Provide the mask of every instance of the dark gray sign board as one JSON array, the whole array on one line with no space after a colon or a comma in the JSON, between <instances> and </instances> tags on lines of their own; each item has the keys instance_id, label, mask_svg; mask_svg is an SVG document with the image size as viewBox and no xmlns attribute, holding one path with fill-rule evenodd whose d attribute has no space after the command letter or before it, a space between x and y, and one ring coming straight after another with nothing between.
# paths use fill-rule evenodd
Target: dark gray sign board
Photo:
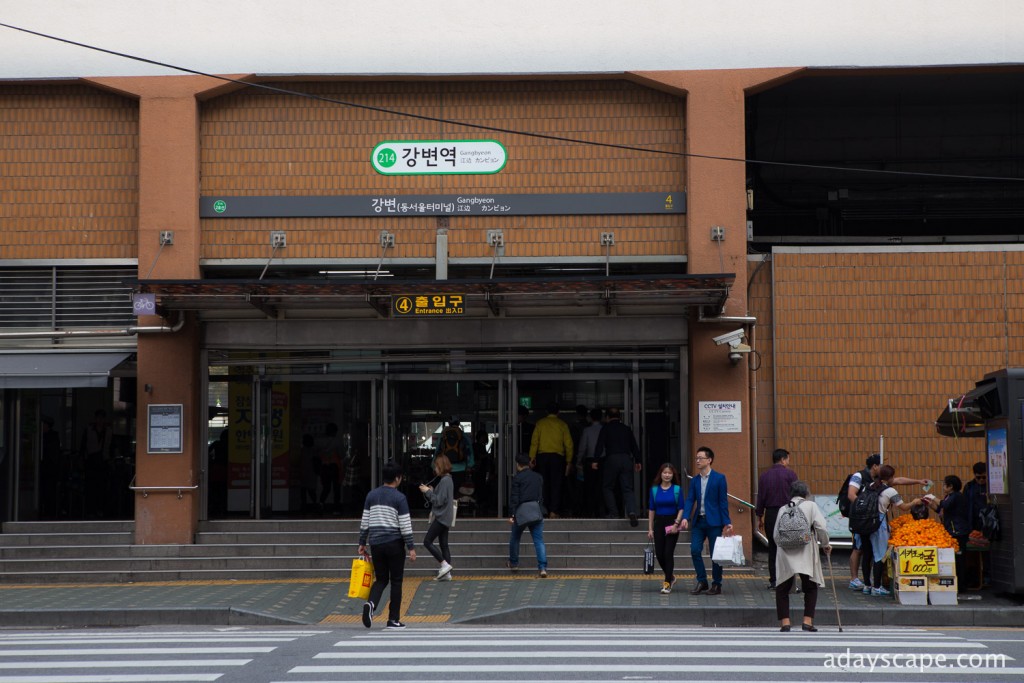
<instances>
[{"instance_id":1,"label":"dark gray sign board","mask_svg":"<svg viewBox=\"0 0 1024 683\"><path fill-rule=\"evenodd\" d=\"M485 194L437 195L295 196L208 196L200 198L200 218L324 217L425 216L480 215L604 215L627 214L684 214L686 210L686 194L682 190L673 192L559 194Z\"/></svg>"}]
</instances>

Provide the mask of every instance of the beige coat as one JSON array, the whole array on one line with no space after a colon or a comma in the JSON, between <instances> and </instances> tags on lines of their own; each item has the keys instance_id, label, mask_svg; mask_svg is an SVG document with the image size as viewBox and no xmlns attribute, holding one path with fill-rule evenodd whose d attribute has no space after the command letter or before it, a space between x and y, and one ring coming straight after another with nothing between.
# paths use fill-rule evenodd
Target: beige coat
<instances>
[{"instance_id":1,"label":"beige coat","mask_svg":"<svg viewBox=\"0 0 1024 683\"><path fill-rule=\"evenodd\" d=\"M796 574L806 574L817 584L824 586L825 582L823 576L819 548L819 544L823 547L829 547L829 537L826 528L826 521L819 507L812 501L795 496L792 501L797 502L800 509L807 518L816 536L817 543L813 541L799 548L791 549L778 548L776 563L776 581L780 584ZM778 519L781 519L785 508L781 508Z\"/></svg>"}]
</instances>

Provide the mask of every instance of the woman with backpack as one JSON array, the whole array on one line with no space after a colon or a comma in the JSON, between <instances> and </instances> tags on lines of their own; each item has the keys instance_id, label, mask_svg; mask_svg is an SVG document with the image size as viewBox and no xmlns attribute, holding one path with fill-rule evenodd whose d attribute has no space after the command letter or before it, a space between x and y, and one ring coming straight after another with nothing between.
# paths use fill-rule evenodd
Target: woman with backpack
<instances>
[{"instance_id":1,"label":"woman with backpack","mask_svg":"<svg viewBox=\"0 0 1024 683\"><path fill-rule=\"evenodd\" d=\"M890 528L888 522L888 511L894 506L905 512L922 502L918 497L906 503L891 484L895 477L895 469L887 464L879 468L879 479L870 485L867 490L859 494L851 513L851 530L854 529L859 505L863 496L868 502L873 498L877 500L878 527L870 535L870 542L874 558L871 595L884 597L892 595L892 591L882 586L882 580L890 535Z\"/></svg>"},{"instance_id":2,"label":"woman with backpack","mask_svg":"<svg viewBox=\"0 0 1024 683\"><path fill-rule=\"evenodd\" d=\"M659 472L652 483L649 498L648 527L647 538L653 541L657 560L664 573L664 580L661 594L670 594L676 581L674 573L674 551L679 538L679 532L683 514L684 496L680 483L678 470L671 463L665 463L659 468Z\"/></svg>"},{"instance_id":3,"label":"woman with backpack","mask_svg":"<svg viewBox=\"0 0 1024 683\"><path fill-rule=\"evenodd\" d=\"M798 574L801 579L801 584L804 595L803 631L814 632L818 630L813 624L819 585L825 585L818 547L830 555L831 549L825 518L817 504L812 500L808 500L809 488L805 482L798 480L790 485L790 502L780 510L772 533L778 547L776 559L776 609L782 633L791 631L789 595ZM792 540L780 534L783 528L787 529Z\"/></svg>"}]
</instances>

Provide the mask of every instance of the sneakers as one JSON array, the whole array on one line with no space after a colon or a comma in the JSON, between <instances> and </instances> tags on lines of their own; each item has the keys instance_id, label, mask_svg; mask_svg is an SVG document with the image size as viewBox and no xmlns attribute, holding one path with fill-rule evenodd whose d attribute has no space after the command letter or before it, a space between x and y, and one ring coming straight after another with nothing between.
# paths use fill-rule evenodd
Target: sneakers
<instances>
[{"instance_id":1,"label":"sneakers","mask_svg":"<svg viewBox=\"0 0 1024 683\"><path fill-rule=\"evenodd\" d=\"M452 579L452 573L450 572L436 579L438 582L451 581Z\"/></svg>"},{"instance_id":2,"label":"sneakers","mask_svg":"<svg viewBox=\"0 0 1024 683\"><path fill-rule=\"evenodd\" d=\"M389 619L385 628L389 630L403 629L406 627L405 624L399 621Z\"/></svg>"},{"instance_id":3,"label":"sneakers","mask_svg":"<svg viewBox=\"0 0 1024 683\"><path fill-rule=\"evenodd\" d=\"M637 527L639 522L637 516L635 512L630 512L628 516L629 518L629 523L631 527Z\"/></svg>"},{"instance_id":4,"label":"sneakers","mask_svg":"<svg viewBox=\"0 0 1024 683\"><path fill-rule=\"evenodd\" d=\"M884 597L888 597L892 595L891 591L883 587L871 588L871 595L876 596Z\"/></svg>"},{"instance_id":5,"label":"sneakers","mask_svg":"<svg viewBox=\"0 0 1024 683\"><path fill-rule=\"evenodd\" d=\"M518 571L518 564L514 564L510 561L506 561L506 566L509 570L510 571L514 573Z\"/></svg>"},{"instance_id":6,"label":"sneakers","mask_svg":"<svg viewBox=\"0 0 1024 683\"><path fill-rule=\"evenodd\" d=\"M546 570L547 569L540 569L539 572L539 578L547 578L548 574Z\"/></svg>"},{"instance_id":7,"label":"sneakers","mask_svg":"<svg viewBox=\"0 0 1024 683\"><path fill-rule=\"evenodd\" d=\"M439 580L443 577L451 572L453 568L447 561L442 561L442 562L436 576L436 580Z\"/></svg>"},{"instance_id":8,"label":"sneakers","mask_svg":"<svg viewBox=\"0 0 1024 683\"><path fill-rule=\"evenodd\" d=\"M865 585L862 590L863 595L871 595L872 593L872 587L867 585Z\"/></svg>"},{"instance_id":9,"label":"sneakers","mask_svg":"<svg viewBox=\"0 0 1024 683\"><path fill-rule=\"evenodd\" d=\"M664 582L660 592L662 594L670 594L672 587L671 582Z\"/></svg>"},{"instance_id":10,"label":"sneakers","mask_svg":"<svg viewBox=\"0 0 1024 683\"><path fill-rule=\"evenodd\" d=\"M849 581L849 589L857 591L862 591L865 587L864 582L859 578L855 578Z\"/></svg>"},{"instance_id":11,"label":"sneakers","mask_svg":"<svg viewBox=\"0 0 1024 683\"><path fill-rule=\"evenodd\" d=\"M372 624L372 617L375 606L373 602L368 601L363 605L362 614L362 622L365 628L370 628Z\"/></svg>"}]
</instances>

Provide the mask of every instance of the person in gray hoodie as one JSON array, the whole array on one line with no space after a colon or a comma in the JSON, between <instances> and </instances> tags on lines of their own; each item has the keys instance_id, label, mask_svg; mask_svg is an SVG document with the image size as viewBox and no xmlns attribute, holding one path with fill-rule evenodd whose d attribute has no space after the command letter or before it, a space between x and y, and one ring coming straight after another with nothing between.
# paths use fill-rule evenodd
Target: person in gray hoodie
<instances>
[{"instance_id":1,"label":"person in gray hoodie","mask_svg":"<svg viewBox=\"0 0 1024 683\"><path fill-rule=\"evenodd\" d=\"M418 487L430 507L431 511L431 520L423 542L424 548L441 564L435 578L439 581L451 580L452 566L448 540L450 527L454 524L455 518L453 506L453 498L454 488L452 478L450 474L452 466L449 459L442 454L436 456L433 463L433 470L436 475L432 486L422 483ZM435 540L439 542L440 548L434 545Z\"/></svg>"}]
</instances>

